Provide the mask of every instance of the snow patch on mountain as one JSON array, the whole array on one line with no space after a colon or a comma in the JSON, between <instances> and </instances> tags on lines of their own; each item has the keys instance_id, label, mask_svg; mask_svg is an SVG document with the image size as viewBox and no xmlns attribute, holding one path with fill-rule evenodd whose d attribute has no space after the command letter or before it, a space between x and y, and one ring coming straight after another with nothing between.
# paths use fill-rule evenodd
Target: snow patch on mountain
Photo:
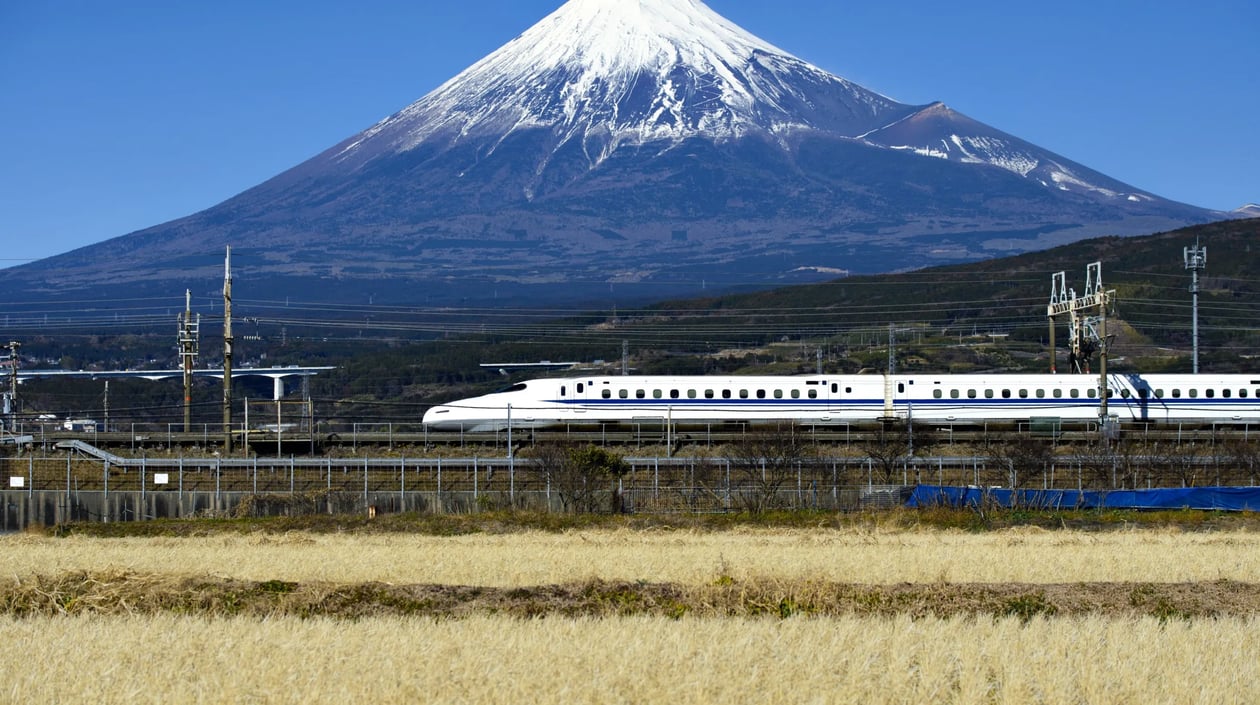
<instances>
[{"instance_id":1,"label":"snow patch on mountain","mask_svg":"<svg viewBox=\"0 0 1260 705\"><path fill-rule=\"evenodd\" d=\"M899 120L914 109L837 77L760 39L727 20L698 0L571 0L539 23L407 108L367 130L340 150L342 159L405 152L431 141L448 147L473 138L536 129L553 131L559 146L575 139L593 139L601 145L590 156L595 165L625 143L676 142L699 134L718 141L759 133L782 138L800 129L818 129L850 136Z\"/></svg>"}]
</instances>

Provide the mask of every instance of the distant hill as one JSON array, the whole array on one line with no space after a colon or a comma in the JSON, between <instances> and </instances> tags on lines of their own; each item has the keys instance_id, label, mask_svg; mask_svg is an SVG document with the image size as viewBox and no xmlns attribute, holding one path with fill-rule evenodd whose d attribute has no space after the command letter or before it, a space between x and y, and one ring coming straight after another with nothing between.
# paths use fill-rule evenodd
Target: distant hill
<instances>
[{"instance_id":1,"label":"distant hill","mask_svg":"<svg viewBox=\"0 0 1260 705\"><path fill-rule=\"evenodd\" d=\"M1198 242L1208 249L1208 267L1200 278L1200 309L1201 354L1233 367L1260 369L1245 356L1260 356L1260 220L1221 222L1142 237L1092 239L1043 251L969 264L938 267L901 274L853 277L759 293L667 302L651 308L640 323L623 323L617 331L631 338L639 326L659 337L720 343L752 340L821 339L858 333L875 343L885 326L919 326L922 334L943 337L993 333L1042 342L1048 337L1047 307L1053 273L1065 271L1069 287L1084 295L1086 265L1102 261L1104 286L1117 292L1112 333L1125 336L1114 352L1138 358L1175 358L1189 351L1191 335L1190 274L1184 269L1183 249ZM1062 347L1067 337L1061 329L1057 342Z\"/></svg>"}]
</instances>

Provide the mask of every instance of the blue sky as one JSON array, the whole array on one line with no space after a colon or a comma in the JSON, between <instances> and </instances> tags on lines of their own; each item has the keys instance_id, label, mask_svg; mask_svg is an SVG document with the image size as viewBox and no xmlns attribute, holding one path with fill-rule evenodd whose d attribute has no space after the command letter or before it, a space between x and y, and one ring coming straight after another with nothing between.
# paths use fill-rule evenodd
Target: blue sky
<instances>
[{"instance_id":1,"label":"blue sky","mask_svg":"<svg viewBox=\"0 0 1260 705\"><path fill-rule=\"evenodd\" d=\"M465 0L455 3L408 0L219 0L211 4L160 0L10 0L0 5L0 267L53 255L205 209L292 166L409 104L558 7L561 0ZM920 104L942 99L954 109L1143 189L1195 205L1228 210L1260 199L1260 5L1253 0L1203 0L1194 3L1079 0L1039 3L999 1L849 3L832 0L709 0L710 7L776 45L839 75L903 102Z\"/></svg>"}]
</instances>

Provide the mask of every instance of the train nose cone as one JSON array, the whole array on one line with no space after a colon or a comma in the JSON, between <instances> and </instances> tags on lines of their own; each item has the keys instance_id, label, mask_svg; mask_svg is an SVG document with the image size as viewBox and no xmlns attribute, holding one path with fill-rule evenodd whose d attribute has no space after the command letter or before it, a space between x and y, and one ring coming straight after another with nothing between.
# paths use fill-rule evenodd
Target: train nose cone
<instances>
[{"instance_id":1,"label":"train nose cone","mask_svg":"<svg viewBox=\"0 0 1260 705\"><path fill-rule=\"evenodd\" d=\"M451 417L452 408L448 406L436 406L427 411L422 418L422 424L426 426L437 427L441 427L444 421L449 424L454 420Z\"/></svg>"}]
</instances>

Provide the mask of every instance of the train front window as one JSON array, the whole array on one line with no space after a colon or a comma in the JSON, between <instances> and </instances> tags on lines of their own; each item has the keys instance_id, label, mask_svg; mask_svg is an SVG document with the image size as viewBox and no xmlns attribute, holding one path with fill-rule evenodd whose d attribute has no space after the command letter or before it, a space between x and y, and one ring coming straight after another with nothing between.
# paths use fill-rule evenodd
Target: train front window
<instances>
[{"instance_id":1,"label":"train front window","mask_svg":"<svg viewBox=\"0 0 1260 705\"><path fill-rule=\"evenodd\" d=\"M525 391L527 387L527 383L519 383L503 388L496 391L495 394L512 393Z\"/></svg>"}]
</instances>

